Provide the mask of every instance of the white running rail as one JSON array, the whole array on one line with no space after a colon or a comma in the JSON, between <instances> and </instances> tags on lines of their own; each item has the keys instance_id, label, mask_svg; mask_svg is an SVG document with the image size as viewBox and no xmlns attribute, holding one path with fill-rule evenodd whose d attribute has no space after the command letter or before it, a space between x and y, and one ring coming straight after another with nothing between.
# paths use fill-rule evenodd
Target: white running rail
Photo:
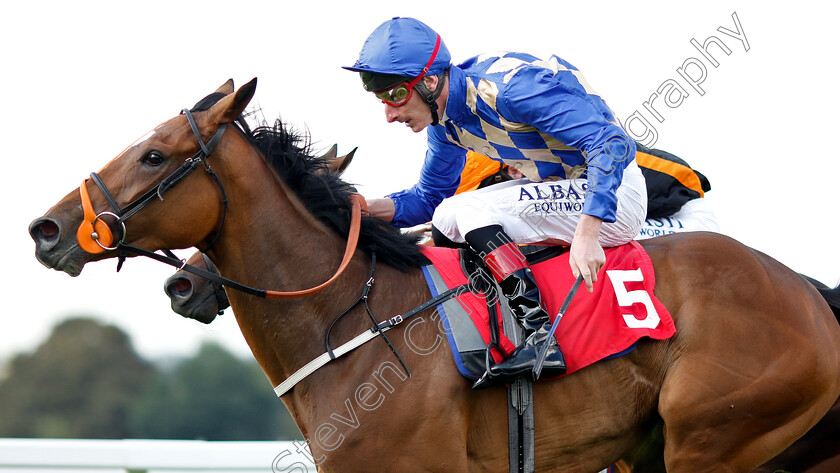
<instances>
[{"instance_id":1,"label":"white running rail","mask_svg":"<svg viewBox=\"0 0 840 473\"><path fill-rule=\"evenodd\" d=\"M0 473L185 473L315 473L316 469L304 442L278 441L227 441L137 440L20 439L0 439Z\"/></svg>"},{"instance_id":2,"label":"white running rail","mask_svg":"<svg viewBox=\"0 0 840 473\"><path fill-rule=\"evenodd\" d=\"M247 441L235 442L160 440L88 440L66 439L0 439L0 473L68 473L72 472L119 473L187 472L194 473L250 473L254 472L273 473L312 473L316 471L309 452L304 446L304 442L278 441Z\"/></svg>"}]
</instances>

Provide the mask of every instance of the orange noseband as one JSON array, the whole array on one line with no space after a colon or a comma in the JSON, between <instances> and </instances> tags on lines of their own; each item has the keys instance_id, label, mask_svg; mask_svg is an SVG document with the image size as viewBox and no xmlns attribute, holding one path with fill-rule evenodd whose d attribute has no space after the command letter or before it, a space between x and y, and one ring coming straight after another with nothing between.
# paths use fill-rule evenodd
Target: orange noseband
<instances>
[{"instance_id":1,"label":"orange noseband","mask_svg":"<svg viewBox=\"0 0 840 473\"><path fill-rule=\"evenodd\" d=\"M77 231L76 235L79 246L85 251L92 254L98 254L108 250L112 250L117 247L111 247L114 243L114 236L109 226L100 218L104 215L108 215L117 216L111 212L103 212L98 214L94 211L87 187L87 183L90 179L85 179L79 188L84 217ZM125 234L124 227L123 234Z\"/></svg>"}]
</instances>

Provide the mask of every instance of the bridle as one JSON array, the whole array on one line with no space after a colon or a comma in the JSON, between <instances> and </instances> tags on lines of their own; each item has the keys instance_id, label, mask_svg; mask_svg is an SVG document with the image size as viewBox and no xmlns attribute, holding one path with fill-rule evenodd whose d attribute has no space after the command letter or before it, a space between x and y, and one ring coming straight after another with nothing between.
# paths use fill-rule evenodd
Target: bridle
<instances>
[{"instance_id":1,"label":"bridle","mask_svg":"<svg viewBox=\"0 0 840 473\"><path fill-rule=\"evenodd\" d=\"M230 303L221 283L216 281L211 281L214 298L217 304L218 310L216 315L223 315L225 309L230 308ZM214 265L209 257L206 253L201 253L203 258L204 263L208 270L214 274L219 275L218 269Z\"/></svg>"},{"instance_id":2,"label":"bridle","mask_svg":"<svg viewBox=\"0 0 840 473\"><path fill-rule=\"evenodd\" d=\"M351 221L347 244L341 264L332 277L318 286L298 291L276 291L252 288L209 271L186 264L186 260L177 258L169 249L162 250L165 256L127 243L125 221L140 211L156 197L164 201L163 195L202 165L221 191L223 210L212 241L202 252L208 251L218 239L222 229L228 205L224 185L212 170L207 160L220 141L226 129L226 124L221 125L208 142L204 143L191 112L185 108L181 113L186 116L199 147L198 151L159 183L125 206L121 208L98 174L94 172L89 176L108 202L111 210L98 213L94 211L87 188L87 179L79 186L84 218L77 231L77 239L81 248L88 253L97 254L107 251L119 251L118 272L128 253L154 259L228 287L259 297L271 299L283 299L298 298L319 292L334 282L348 266L357 246L360 231L362 208L366 206L362 197L357 194L351 195ZM102 219L106 216L114 218L120 229L120 239L116 242L110 227Z\"/></svg>"},{"instance_id":3,"label":"bridle","mask_svg":"<svg viewBox=\"0 0 840 473\"><path fill-rule=\"evenodd\" d=\"M214 245L220 234L228 208L227 199L224 187L206 160L219 142L226 129L226 123L220 126L207 144L202 141L192 114L187 108L181 112L186 116L199 146L199 150L159 183L125 206L121 208L105 184L96 172L91 172L89 180L94 182L107 201L112 210L95 214L87 188L87 178L79 187L84 216L77 232L77 239L82 249L89 253L96 254L106 251L120 250L120 266L124 260L126 252L136 248L124 242L127 236L125 221L148 205L156 197L163 202L165 193L182 181L202 164L207 174L214 180L222 194L222 214L213 239L204 252ZM113 217L120 230L120 238L114 247L114 236L110 228L103 220L104 216Z\"/></svg>"},{"instance_id":4,"label":"bridle","mask_svg":"<svg viewBox=\"0 0 840 473\"><path fill-rule=\"evenodd\" d=\"M221 276L217 271L205 270L188 264L166 248L163 255L126 243L125 220L139 212L156 197L163 201L163 194L182 181L200 165L204 165L206 171L218 185L223 197L224 210L213 240L205 251L217 241L222 228L227 207L227 201L224 187L207 162L226 129L226 125L221 125L207 144L203 142L191 112L186 108L182 112L187 118L199 147L198 151L158 184L124 207L120 207L97 173L91 173L90 178L102 192L112 210L95 213L87 189L87 179L81 184L80 189L84 218L77 231L77 239L83 250L95 254L107 251L120 251L118 271L128 253L148 257L202 277L215 283L262 298L273 299L285 299L298 298L319 292L334 282L348 266L355 252L359 238L362 212L368 210L365 201L359 194L351 194L351 219L345 252L338 269L327 281L308 289L293 291L275 291L253 288ZM409 377L410 371L384 332L412 317L468 290L467 284L446 291L407 312L389 318L382 322L377 321L368 304L368 296L373 286L376 254L372 252L369 276L359 297L331 323L325 334L326 352L297 370L274 390L278 397L289 391L294 385L324 365L375 338L381 337L396 357ZM330 342L330 331L342 317L362 303L373 324L369 329L339 347L333 348ZM112 216L120 226L121 236L115 245L113 233L103 220L103 216Z\"/></svg>"}]
</instances>

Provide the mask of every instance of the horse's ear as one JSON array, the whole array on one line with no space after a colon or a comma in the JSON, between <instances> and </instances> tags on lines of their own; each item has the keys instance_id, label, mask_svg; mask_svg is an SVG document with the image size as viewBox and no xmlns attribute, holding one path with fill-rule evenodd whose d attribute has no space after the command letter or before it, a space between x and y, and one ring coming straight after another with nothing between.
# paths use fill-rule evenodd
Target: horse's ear
<instances>
[{"instance_id":1,"label":"horse's ear","mask_svg":"<svg viewBox=\"0 0 840 473\"><path fill-rule=\"evenodd\" d=\"M234 83L233 79L228 79L225 83L216 90L217 93L221 93L225 95L228 95L234 92Z\"/></svg>"},{"instance_id":2,"label":"horse's ear","mask_svg":"<svg viewBox=\"0 0 840 473\"><path fill-rule=\"evenodd\" d=\"M330 162L336 158L337 154L337 144L334 144L321 158L329 162Z\"/></svg>"},{"instance_id":3,"label":"horse's ear","mask_svg":"<svg viewBox=\"0 0 840 473\"><path fill-rule=\"evenodd\" d=\"M337 163L337 167L333 170L337 174L342 174L348 166L352 160L355 153L358 148L356 147L350 152L344 156L336 158L333 162Z\"/></svg>"},{"instance_id":4,"label":"horse's ear","mask_svg":"<svg viewBox=\"0 0 840 473\"><path fill-rule=\"evenodd\" d=\"M257 79L256 77L233 93L226 96L220 100L208 110L209 114L216 124L230 123L237 119L243 112L255 94Z\"/></svg>"}]
</instances>

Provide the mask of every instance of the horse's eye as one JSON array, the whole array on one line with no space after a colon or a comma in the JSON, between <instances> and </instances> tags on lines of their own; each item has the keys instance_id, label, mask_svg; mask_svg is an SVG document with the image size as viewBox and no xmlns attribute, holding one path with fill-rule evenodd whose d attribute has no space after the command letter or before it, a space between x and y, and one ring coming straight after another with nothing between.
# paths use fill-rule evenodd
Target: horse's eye
<instances>
[{"instance_id":1,"label":"horse's eye","mask_svg":"<svg viewBox=\"0 0 840 473\"><path fill-rule=\"evenodd\" d=\"M164 158L159 152L155 151L150 151L142 158L142 162L150 166L158 166L164 162Z\"/></svg>"}]
</instances>

